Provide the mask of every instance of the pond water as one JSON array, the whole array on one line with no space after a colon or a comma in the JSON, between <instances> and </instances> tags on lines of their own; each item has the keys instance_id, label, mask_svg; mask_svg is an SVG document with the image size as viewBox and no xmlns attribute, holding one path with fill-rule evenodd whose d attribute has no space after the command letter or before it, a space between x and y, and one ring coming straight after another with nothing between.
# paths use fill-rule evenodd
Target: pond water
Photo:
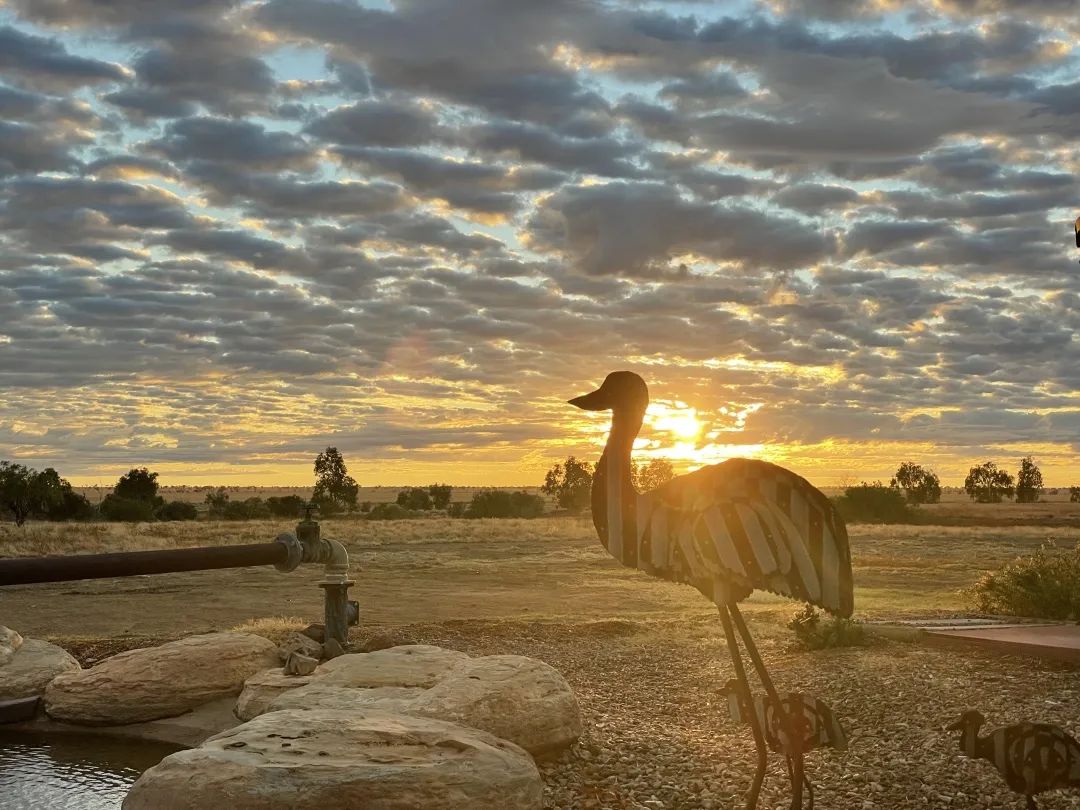
<instances>
[{"instance_id":1,"label":"pond water","mask_svg":"<svg viewBox=\"0 0 1080 810\"><path fill-rule=\"evenodd\" d=\"M112 810L119 808L128 790L141 773L159 762L163 757L180 749L176 746L139 740L117 738L88 734L36 734L0 730L0 810Z\"/></svg>"}]
</instances>

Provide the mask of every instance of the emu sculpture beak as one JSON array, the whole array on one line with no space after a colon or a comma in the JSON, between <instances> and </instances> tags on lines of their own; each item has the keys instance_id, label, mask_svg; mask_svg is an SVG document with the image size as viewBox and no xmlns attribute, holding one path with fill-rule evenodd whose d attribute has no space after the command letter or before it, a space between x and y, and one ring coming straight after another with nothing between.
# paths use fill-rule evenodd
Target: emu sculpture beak
<instances>
[{"instance_id":1,"label":"emu sculpture beak","mask_svg":"<svg viewBox=\"0 0 1080 810\"><path fill-rule=\"evenodd\" d=\"M588 394L569 400L568 403L584 410L592 411L607 410L611 407L606 394L602 388Z\"/></svg>"}]
</instances>

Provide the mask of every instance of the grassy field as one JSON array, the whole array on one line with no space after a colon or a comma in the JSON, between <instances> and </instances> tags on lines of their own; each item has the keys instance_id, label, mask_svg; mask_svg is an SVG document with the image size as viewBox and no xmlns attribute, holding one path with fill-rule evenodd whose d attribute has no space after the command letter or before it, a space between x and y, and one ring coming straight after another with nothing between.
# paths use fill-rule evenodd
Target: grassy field
<instances>
[{"instance_id":1,"label":"grassy field","mask_svg":"<svg viewBox=\"0 0 1080 810\"><path fill-rule=\"evenodd\" d=\"M588 519L558 518L465 521L442 518L385 522L323 520L323 534L342 541L350 552L357 582L354 592L364 605L367 622L390 624L468 619L543 618L655 618L710 612L710 606L696 592L618 566L598 544ZM322 610L317 568L304 568L290 574L255 568L5 588L0 594L0 613L8 624L35 634L167 634L227 627L259 617L286 615L316 619ZM1068 528L1023 527L857 526L850 527L858 614L865 617L956 612L968 608L962 592L981 575L1049 541L1071 546L1080 534ZM131 524L29 524L22 528L0 526L0 556L27 556L184 547L267 541L292 525L285 521ZM791 602L766 594L755 594L750 610L787 615L795 608Z\"/></svg>"}]
</instances>

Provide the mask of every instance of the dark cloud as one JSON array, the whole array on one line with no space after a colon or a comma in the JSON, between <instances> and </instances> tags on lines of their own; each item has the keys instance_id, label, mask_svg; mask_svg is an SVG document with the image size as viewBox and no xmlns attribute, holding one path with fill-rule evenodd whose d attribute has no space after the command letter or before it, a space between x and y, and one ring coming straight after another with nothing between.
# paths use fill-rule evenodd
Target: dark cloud
<instances>
[{"instance_id":1,"label":"dark cloud","mask_svg":"<svg viewBox=\"0 0 1080 810\"><path fill-rule=\"evenodd\" d=\"M340 144L398 147L419 145L434 141L438 128L438 117L434 112L415 103L369 100L333 110L324 116L308 124L306 131L322 139Z\"/></svg>"},{"instance_id":2,"label":"dark cloud","mask_svg":"<svg viewBox=\"0 0 1080 810\"><path fill-rule=\"evenodd\" d=\"M128 74L121 66L104 61L70 54L64 44L56 39L37 36L9 26L0 26L0 69L7 75L31 87L44 88L68 88L97 83L124 80Z\"/></svg>"}]
</instances>

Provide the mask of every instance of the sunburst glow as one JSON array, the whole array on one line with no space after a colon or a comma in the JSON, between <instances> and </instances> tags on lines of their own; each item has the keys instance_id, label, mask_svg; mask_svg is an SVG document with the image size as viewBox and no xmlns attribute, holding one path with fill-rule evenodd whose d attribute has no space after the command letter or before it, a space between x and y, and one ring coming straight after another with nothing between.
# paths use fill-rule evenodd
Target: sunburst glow
<instances>
[{"instance_id":1,"label":"sunburst glow","mask_svg":"<svg viewBox=\"0 0 1080 810\"><path fill-rule=\"evenodd\" d=\"M656 402L651 405L646 420L654 431L661 431L670 433L675 438L684 442L692 442L699 437L704 428L698 418L696 409L688 406L681 402L670 403Z\"/></svg>"}]
</instances>

